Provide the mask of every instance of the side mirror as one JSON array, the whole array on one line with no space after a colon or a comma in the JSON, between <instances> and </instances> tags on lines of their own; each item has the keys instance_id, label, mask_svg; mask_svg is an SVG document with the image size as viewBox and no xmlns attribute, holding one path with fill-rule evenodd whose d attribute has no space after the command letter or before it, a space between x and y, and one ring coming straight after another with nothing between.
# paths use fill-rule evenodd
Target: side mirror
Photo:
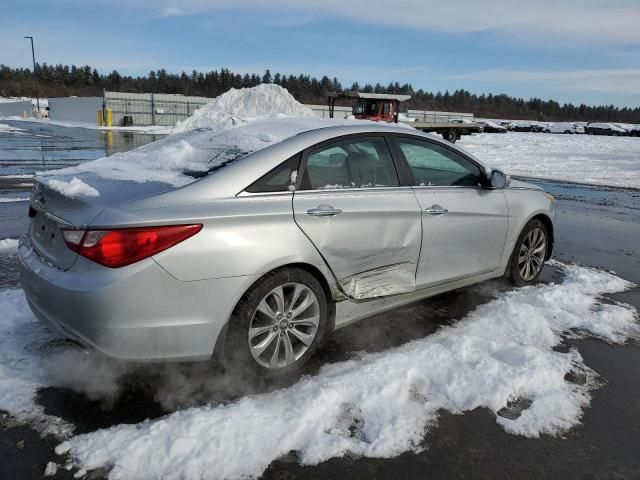
<instances>
[{"instance_id":1,"label":"side mirror","mask_svg":"<svg viewBox=\"0 0 640 480\"><path fill-rule=\"evenodd\" d=\"M490 178L490 184L491 188L495 188L500 189L508 187L510 183L510 177L499 170L492 170Z\"/></svg>"}]
</instances>

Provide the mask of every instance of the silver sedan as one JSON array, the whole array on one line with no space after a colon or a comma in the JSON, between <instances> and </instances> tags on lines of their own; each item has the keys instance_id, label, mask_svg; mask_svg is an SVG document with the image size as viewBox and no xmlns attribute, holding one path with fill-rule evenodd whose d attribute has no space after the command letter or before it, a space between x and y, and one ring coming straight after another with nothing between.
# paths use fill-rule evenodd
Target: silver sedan
<instances>
[{"instance_id":1,"label":"silver sedan","mask_svg":"<svg viewBox=\"0 0 640 480\"><path fill-rule=\"evenodd\" d=\"M263 375L276 375L298 370L332 331L376 313L474 283L505 276L520 286L536 281L553 247L555 200L536 186L515 180L488 167L460 148L409 128L353 122L355 124L292 132L288 138L252 152L227 147L225 160L204 171L180 173L194 178L182 185L109 178L91 172L55 177L61 184L90 184L92 189L73 195L56 190L50 178L37 181L30 203L30 226L19 247L24 291L35 315L66 338L105 355L132 361L170 361L220 359L249 368ZM272 128L282 136L282 126L274 119L260 131L268 139ZM200 130L212 149L216 149L217 132ZM233 132L237 140L243 133L241 126Z\"/></svg>"}]
</instances>

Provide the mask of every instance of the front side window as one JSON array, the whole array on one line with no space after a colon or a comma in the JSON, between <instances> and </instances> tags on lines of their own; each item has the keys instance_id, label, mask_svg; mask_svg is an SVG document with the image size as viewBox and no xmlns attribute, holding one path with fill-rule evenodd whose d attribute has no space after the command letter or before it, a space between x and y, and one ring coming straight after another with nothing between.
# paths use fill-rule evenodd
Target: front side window
<instances>
[{"instance_id":1,"label":"front side window","mask_svg":"<svg viewBox=\"0 0 640 480\"><path fill-rule=\"evenodd\" d=\"M398 137L397 142L413 174L415 186L481 186L483 176L479 167L462 156L444 147L424 141Z\"/></svg>"},{"instance_id":2,"label":"front side window","mask_svg":"<svg viewBox=\"0 0 640 480\"><path fill-rule=\"evenodd\" d=\"M384 138L357 138L350 140L339 141L319 148L310 152L301 182L301 190L308 190L350 188L365 188L399 186L399 181L395 168Z\"/></svg>"}]
</instances>

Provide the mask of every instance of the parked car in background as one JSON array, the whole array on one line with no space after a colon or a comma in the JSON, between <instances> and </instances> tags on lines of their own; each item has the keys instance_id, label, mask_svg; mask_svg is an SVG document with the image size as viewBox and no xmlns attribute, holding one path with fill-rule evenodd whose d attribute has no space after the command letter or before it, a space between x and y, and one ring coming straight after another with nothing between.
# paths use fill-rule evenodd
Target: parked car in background
<instances>
[{"instance_id":1,"label":"parked car in background","mask_svg":"<svg viewBox=\"0 0 640 480\"><path fill-rule=\"evenodd\" d=\"M532 130L532 122L524 121L519 121L515 123L513 127L513 131L518 132L531 132Z\"/></svg>"},{"instance_id":2,"label":"parked car in background","mask_svg":"<svg viewBox=\"0 0 640 480\"><path fill-rule=\"evenodd\" d=\"M634 126L631 124L626 123L622 123L616 122L617 123L612 123L612 125L620 128L626 131L627 137L633 129Z\"/></svg>"},{"instance_id":3,"label":"parked car in background","mask_svg":"<svg viewBox=\"0 0 640 480\"><path fill-rule=\"evenodd\" d=\"M550 133L550 128L548 123L542 122L535 122L534 129L533 131L545 133Z\"/></svg>"},{"instance_id":4,"label":"parked car in background","mask_svg":"<svg viewBox=\"0 0 640 480\"><path fill-rule=\"evenodd\" d=\"M630 131L629 132L629 136L638 137L640 136L640 125L632 125L632 127Z\"/></svg>"},{"instance_id":5,"label":"parked car in background","mask_svg":"<svg viewBox=\"0 0 640 480\"><path fill-rule=\"evenodd\" d=\"M480 123L483 127L483 133L507 133L507 128L503 126L492 121L486 120L477 120L476 123Z\"/></svg>"},{"instance_id":6,"label":"parked car in background","mask_svg":"<svg viewBox=\"0 0 640 480\"><path fill-rule=\"evenodd\" d=\"M626 136L628 134L627 130L610 123L602 123L594 122L588 124L586 128L586 133L592 135L622 136Z\"/></svg>"},{"instance_id":7,"label":"parked car in background","mask_svg":"<svg viewBox=\"0 0 640 480\"><path fill-rule=\"evenodd\" d=\"M549 132L549 128L548 124L542 122L532 121L520 121L514 126L513 130L520 132L542 132L547 133Z\"/></svg>"},{"instance_id":8,"label":"parked car in background","mask_svg":"<svg viewBox=\"0 0 640 480\"><path fill-rule=\"evenodd\" d=\"M303 130L289 119L272 119L234 128L232 138L206 128L184 133L181 142L200 145L212 160L194 170L195 161L186 165L177 184L104 178L89 170L37 178L29 207L30 227L19 245L22 285L33 313L63 337L109 356L132 361L192 361L223 357L228 366L246 368L266 377L298 371L332 331L390 308L489 279L507 276L518 286L535 282L553 251L555 200L538 186L517 181L485 165L464 150L416 130L385 124L335 126ZM283 139L258 151L241 151L235 142L249 133ZM73 180L93 189L70 197L57 189ZM136 150L135 162L149 149L165 145L156 143ZM159 142L176 142L175 136Z\"/></svg>"},{"instance_id":9,"label":"parked car in background","mask_svg":"<svg viewBox=\"0 0 640 480\"><path fill-rule=\"evenodd\" d=\"M585 134L586 132L586 128L588 124L588 122L573 122L576 126L576 133Z\"/></svg>"},{"instance_id":10,"label":"parked car in background","mask_svg":"<svg viewBox=\"0 0 640 480\"><path fill-rule=\"evenodd\" d=\"M550 124L549 127L550 133L569 134L584 133L584 128L572 122L556 122Z\"/></svg>"},{"instance_id":11,"label":"parked car in background","mask_svg":"<svg viewBox=\"0 0 640 480\"><path fill-rule=\"evenodd\" d=\"M500 121L499 124L504 127L508 130L510 131L514 129L515 123L512 121Z\"/></svg>"}]
</instances>

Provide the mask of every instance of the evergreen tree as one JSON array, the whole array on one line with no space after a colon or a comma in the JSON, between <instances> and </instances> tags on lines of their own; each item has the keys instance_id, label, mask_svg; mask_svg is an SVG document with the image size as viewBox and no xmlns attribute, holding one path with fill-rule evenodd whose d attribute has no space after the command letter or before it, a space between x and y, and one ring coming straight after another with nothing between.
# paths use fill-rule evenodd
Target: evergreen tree
<instances>
[{"instance_id":1,"label":"evergreen tree","mask_svg":"<svg viewBox=\"0 0 640 480\"><path fill-rule=\"evenodd\" d=\"M124 76L115 70L105 76L87 64L83 66L41 63L36 65L36 74L41 95L47 97L74 95L81 96L100 96L103 89L127 92L177 93L210 97L218 96L231 88L253 87L261 83L274 83L286 88L299 102L325 104L327 92L344 90L337 77L323 76L319 79L308 75L284 75L280 73L273 74L267 69L262 76L256 73L240 75L225 68L206 72L193 71L189 74L183 71L179 74L169 73L164 69L150 72L143 76ZM410 83L390 82L386 87L379 83L361 85L355 81L348 90L366 92L409 94L412 99L402 104L403 108L423 110L443 110L474 113L477 117L515 119L537 119L547 121L590 121L640 123L640 108L618 107L612 105L590 106L584 104L576 105L533 97L529 99L518 98L503 94L475 94L463 89L432 93L422 89L414 90ZM34 72L27 68L13 68L0 64L0 96L8 97L33 95Z\"/></svg>"}]
</instances>

